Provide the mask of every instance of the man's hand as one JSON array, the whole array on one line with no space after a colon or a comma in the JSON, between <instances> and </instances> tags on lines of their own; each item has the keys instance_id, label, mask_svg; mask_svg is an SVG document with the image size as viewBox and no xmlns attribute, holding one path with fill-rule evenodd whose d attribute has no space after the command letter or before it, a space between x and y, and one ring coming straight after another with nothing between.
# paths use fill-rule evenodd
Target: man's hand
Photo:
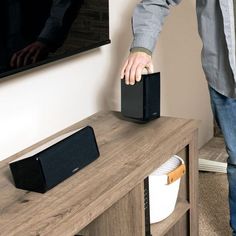
<instances>
[{"instance_id":1,"label":"man's hand","mask_svg":"<svg viewBox=\"0 0 236 236\"><path fill-rule=\"evenodd\" d=\"M153 73L153 65L151 56L144 52L131 52L123 67L121 71L121 79L125 79L125 83L128 85L134 85L136 80L138 83L141 79L142 71L145 69L147 69L148 73Z\"/></svg>"},{"instance_id":2,"label":"man's hand","mask_svg":"<svg viewBox=\"0 0 236 236\"><path fill-rule=\"evenodd\" d=\"M19 67L28 65L36 62L47 57L49 52L49 48L44 43L37 41L20 50L13 54L13 55L10 62L10 66L13 68L19 68Z\"/></svg>"}]
</instances>

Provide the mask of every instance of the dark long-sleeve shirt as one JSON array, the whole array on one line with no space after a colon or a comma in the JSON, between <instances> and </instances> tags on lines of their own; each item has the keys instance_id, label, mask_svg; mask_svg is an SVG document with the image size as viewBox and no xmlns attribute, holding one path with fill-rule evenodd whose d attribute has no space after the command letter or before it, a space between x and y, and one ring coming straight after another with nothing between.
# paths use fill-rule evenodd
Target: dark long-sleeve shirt
<instances>
[{"instance_id":1,"label":"dark long-sleeve shirt","mask_svg":"<svg viewBox=\"0 0 236 236\"><path fill-rule=\"evenodd\" d=\"M0 4L1 13L1 21L0 26L3 31L0 35L0 72L3 72L9 69L9 63L11 58L14 53L22 49L31 43L37 41L41 41L49 46L52 52L54 51L63 44L72 23L77 14L78 6L81 4L82 0L39 0L35 1L29 0L4 0Z\"/></svg>"}]
</instances>

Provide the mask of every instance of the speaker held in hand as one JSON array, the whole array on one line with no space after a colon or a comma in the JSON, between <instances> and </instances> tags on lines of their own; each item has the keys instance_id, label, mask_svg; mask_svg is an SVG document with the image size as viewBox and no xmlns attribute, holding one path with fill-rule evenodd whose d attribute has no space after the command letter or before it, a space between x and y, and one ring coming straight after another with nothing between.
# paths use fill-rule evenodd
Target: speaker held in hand
<instances>
[{"instance_id":1,"label":"speaker held in hand","mask_svg":"<svg viewBox=\"0 0 236 236\"><path fill-rule=\"evenodd\" d=\"M135 121L143 122L147 122L153 119L161 117L160 116L160 72L156 73L142 75L141 81L137 82L133 85L126 85L124 79L121 80L121 111L122 115Z\"/></svg>"}]
</instances>

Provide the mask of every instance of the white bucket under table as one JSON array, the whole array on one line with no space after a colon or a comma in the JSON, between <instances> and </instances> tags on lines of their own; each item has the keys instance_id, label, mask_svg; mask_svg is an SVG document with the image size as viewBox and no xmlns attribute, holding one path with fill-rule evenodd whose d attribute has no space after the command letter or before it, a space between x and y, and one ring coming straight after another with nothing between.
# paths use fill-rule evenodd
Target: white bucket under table
<instances>
[{"instance_id":1,"label":"white bucket under table","mask_svg":"<svg viewBox=\"0 0 236 236\"><path fill-rule=\"evenodd\" d=\"M174 211L179 190L181 176L185 173L186 168L183 160L179 156L175 155L162 165L149 176L149 192L150 214L150 223L155 223L163 220L166 218Z\"/></svg>"}]
</instances>

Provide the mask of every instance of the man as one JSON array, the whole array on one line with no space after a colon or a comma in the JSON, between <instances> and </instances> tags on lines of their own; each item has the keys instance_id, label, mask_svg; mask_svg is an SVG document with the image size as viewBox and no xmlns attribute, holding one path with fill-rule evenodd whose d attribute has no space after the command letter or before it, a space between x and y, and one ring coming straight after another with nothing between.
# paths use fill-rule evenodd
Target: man
<instances>
[{"instance_id":1,"label":"man","mask_svg":"<svg viewBox=\"0 0 236 236\"><path fill-rule=\"evenodd\" d=\"M17 68L31 64L47 58L48 54L57 50L64 42L68 34L70 28L77 15L78 12L84 0L39 0L35 1L29 0L5 0L1 3L0 14L1 23L0 24L1 28L0 43L0 73L6 72L12 69Z\"/></svg>"},{"instance_id":2,"label":"man","mask_svg":"<svg viewBox=\"0 0 236 236\"><path fill-rule=\"evenodd\" d=\"M235 58L235 44L234 9L236 14L236 0L196 0L196 7L199 33L203 43L202 58L202 65L208 82L212 108L213 113L216 120L223 133L228 154L228 163L227 172L229 187L230 224L233 231L233 236L236 236L236 81ZM182 0L144 0L136 6L132 20L134 39L131 48L131 52L127 59L121 72L121 78L124 78L126 83L132 85L136 82L140 81L142 72L145 67L150 72L152 72L152 60L151 56L155 46L157 39L162 27L164 19L168 14L171 6L178 4Z\"/></svg>"}]
</instances>

